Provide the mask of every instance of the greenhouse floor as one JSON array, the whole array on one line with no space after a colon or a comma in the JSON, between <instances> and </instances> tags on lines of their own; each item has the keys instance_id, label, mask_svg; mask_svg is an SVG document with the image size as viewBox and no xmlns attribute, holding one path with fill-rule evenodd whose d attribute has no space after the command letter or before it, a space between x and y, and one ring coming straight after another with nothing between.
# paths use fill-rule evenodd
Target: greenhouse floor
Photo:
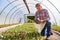
<instances>
[{"instance_id":1,"label":"greenhouse floor","mask_svg":"<svg viewBox=\"0 0 60 40\"><path fill-rule=\"evenodd\" d=\"M23 25L21 24L16 24L18 25L13 25L8 27L0 28L0 33L4 32L9 29L13 28L19 25Z\"/></svg>"}]
</instances>

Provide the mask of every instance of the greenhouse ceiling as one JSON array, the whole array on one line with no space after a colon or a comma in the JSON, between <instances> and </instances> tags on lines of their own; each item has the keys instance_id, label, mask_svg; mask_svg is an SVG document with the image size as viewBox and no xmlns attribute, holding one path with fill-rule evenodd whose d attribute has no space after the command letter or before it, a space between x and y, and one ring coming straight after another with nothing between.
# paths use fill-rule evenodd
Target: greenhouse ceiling
<instances>
[{"instance_id":1,"label":"greenhouse ceiling","mask_svg":"<svg viewBox=\"0 0 60 40\"><path fill-rule=\"evenodd\" d=\"M60 5L60 0L0 0L0 24L7 24L16 23L20 21L20 19L23 24L24 22L24 14L35 14L36 10L35 5L36 3L40 3L44 9L47 9L49 13L51 19L50 20L52 24L54 23L58 25L60 25L60 7L59 3Z\"/></svg>"}]
</instances>

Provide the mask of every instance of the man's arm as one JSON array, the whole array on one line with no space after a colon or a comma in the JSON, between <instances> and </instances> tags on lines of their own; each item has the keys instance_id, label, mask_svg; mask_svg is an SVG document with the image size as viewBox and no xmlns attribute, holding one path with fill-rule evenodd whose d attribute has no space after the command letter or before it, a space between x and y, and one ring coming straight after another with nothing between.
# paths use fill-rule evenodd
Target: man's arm
<instances>
[{"instance_id":1,"label":"man's arm","mask_svg":"<svg viewBox=\"0 0 60 40\"><path fill-rule=\"evenodd\" d=\"M37 12L35 14L35 19L40 20Z\"/></svg>"},{"instance_id":2,"label":"man's arm","mask_svg":"<svg viewBox=\"0 0 60 40\"><path fill-rule=\"evenodd\" d=\"M39 15L36 11L35 18L36 21L37 19L40 23L42 21L39 19Z\"/></svg>"},{"instance_id":3,"label":"man's arm","mask_svg":"<svg viewBox=\"0 0 60 40\"><path fill-rule=\"evenodd\" d=\"M44 19L45 21L49 21L50 19L49 15L47 10L45 8L45 15Z\"/></svg>"},{"instance_id":4,"label":"man's arm","mask_svg":"<svg viewBox=\"0 0 60 40\"><path fill-rule=\"evenodd\" d=\"M43 9L43 20L40 20L41 23L43 23L50 20L50 18L47 10L45 9ZM45 15L45 16L44 17L44 15Z\"/></svg>"}]
</instances>

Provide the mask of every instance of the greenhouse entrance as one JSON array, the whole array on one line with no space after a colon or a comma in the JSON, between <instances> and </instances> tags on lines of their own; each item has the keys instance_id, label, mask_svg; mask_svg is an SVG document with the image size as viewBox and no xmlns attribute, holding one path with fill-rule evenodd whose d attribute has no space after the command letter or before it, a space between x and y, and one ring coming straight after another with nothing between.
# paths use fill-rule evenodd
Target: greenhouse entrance
<instances>
[{"instance_id":1,"label":"greenhouse entrance","mask_svg":"<svg viewBox=\"0 0 60 40\"><path fill-rule=\"evenodd\" d=\"M24 17L25 23L34 23L35 14L31 14L33 13L29 14L25 14Z\"/></svg>"},{"instance_id":2,"label":"greenhouse entrance","mask_svg":"<svg viewBox=\"0 0 60 40\"><path fill-rule=\"evenodd\" d=\"M34 23L34 20L35 16L27 16L27 22L30 23Z\"/></svg>"}]
</instances>

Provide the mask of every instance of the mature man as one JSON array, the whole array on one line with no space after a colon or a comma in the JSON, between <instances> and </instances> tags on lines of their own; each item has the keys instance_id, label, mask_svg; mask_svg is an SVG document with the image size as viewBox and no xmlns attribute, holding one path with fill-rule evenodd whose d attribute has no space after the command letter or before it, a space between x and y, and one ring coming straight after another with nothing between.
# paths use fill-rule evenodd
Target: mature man
<instances>
[{"instance_id":1,"label":"mature man","mask_svg":"<svg viewBox=\"0 0 60 40\"><path fill-rule=\"evenodd\" d=\"M50 18L47 10L42 8L42 7L38 2L35 6L37 10L35 16L35 20L37 20L41 23L45 23L46 22L45 26L44 27L41 32L41 36L46 36L45 33L46 28L47 30L47 39L48 39L51 33L51 23L49 22Z\"/></svg>"}]
</instances>

